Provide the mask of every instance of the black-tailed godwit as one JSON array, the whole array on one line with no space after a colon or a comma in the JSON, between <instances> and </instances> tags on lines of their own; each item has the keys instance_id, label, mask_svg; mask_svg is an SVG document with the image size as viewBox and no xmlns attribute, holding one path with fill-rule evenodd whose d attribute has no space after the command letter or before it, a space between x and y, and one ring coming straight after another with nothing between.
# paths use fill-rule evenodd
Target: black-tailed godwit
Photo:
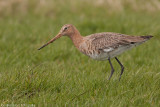
<instances>
[{"instance_id":1,"label":"black-tailed godwit","mask_svg":"<svg viewBox=\"0 0 160 107\"><path fill-rule=\"evenodd\" d=\"M63 36L68 36L72 41L75 46L79 51L93 59L98 60L108 60L111 67L111 73L109 79L110 80L114 72L114 68L113 67L110 59L114 57L121 67L121 71L119 79L120 80L124 70L124 66L121 63L116 56L122 53L127 50L132 48L148 40L154 36L131 36L123 34L117 33L107 32L91 34L91 35L83 37L80 33L76 28L76 27L70 24L67 24L63 26L60 31L55 37L38 49L39 50L51 43L57 39Z\"/></svg>"}]
</instances>

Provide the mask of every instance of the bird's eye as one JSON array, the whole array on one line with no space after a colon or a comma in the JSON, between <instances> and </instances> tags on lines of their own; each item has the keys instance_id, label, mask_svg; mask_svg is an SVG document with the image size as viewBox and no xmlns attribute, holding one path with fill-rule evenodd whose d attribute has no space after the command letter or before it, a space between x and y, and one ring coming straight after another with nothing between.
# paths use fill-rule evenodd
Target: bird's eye
<instances>
[{"instance_id":1,"label":"bird's eye","mask_svg":"<svg viewBox=\"0 0 160 107\"><path fill-rule=\"evenodd\" d=\"M64 31L68 29L66 26L64 29Z\"/></svg>"}]
</instances>

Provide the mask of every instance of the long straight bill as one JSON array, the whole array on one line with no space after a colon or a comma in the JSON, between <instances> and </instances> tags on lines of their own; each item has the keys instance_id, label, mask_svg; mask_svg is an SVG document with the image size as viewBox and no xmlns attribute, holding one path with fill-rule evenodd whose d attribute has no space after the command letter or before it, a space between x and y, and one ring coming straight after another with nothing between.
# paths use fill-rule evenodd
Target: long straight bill
<instances>
[{"instance_id":1,"label":"long straight bill","mask_svg":"<svg viewBox=\"0 0 160 107\"><path fill-rule=\"evenodd\" d=\"M39 48L37 49L39 50L43 48L53 42L57 39L61 37L61 34L59 34L56 36L47 43L42 46Z\"/></svg>"}]
</instances>

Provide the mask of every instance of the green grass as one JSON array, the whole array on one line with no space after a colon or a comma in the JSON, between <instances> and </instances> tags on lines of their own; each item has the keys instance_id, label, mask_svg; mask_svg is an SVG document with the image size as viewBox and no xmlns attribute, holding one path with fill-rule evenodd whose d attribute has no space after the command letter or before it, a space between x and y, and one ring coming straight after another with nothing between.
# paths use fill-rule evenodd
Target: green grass
<instances>
[{"instance_id":1,"label":"green grass","mask_svg":"<svg viewBox=\"0 0 160 107\"><path fill-rule=\"evenodd\" d=\"M85 7L85 3L84 8L78 9L76 11L68 9L66 5L61 8L56 10L56 15L52 17L48 16L35 15L31 13L25 16L6 16L0 19L0 70L0 104L32 104L44 106L50 106L48 105L57 106L97 106L126 107L130 106L149 107L149 106L156 107L160 106L160 61L159 57L160 53L160 17L159 12L152 13L138 12L128 10L118 13L108 13L103 11L104 7L94 8L93 6ZM115 32L133 35L145 35L149 34L154 35L154 38L143 44L131 50L124 53L118 57L125 67L125 70L120 82L118 80L120 72L120 67L114 59L112 61L116 71L110 81L107 80L110 74L110 67L108 61L95 61L80 53L73 45L70 39L66 37L63 37L45 48L39 51L37 49L57 34L61 27L66 23L70 23L76 26L83 36L98 32Z\"/></svg>"}]
</instances>

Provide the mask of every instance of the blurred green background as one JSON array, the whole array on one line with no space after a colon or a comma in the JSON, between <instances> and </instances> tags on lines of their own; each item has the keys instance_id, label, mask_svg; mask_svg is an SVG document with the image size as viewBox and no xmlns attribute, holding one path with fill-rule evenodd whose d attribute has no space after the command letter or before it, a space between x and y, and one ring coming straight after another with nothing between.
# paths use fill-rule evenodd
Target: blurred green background
<instances>
[{"instance_id":1,"label":"blurred green background","mask_svg":"<svg viewBox=\"0 0 160 107\"><path fill-rule=\"evenodd\" d=\"M160 50L160 0L0 0L0 105L11 104L31 104L43 106L111 106L115 107L138 106L151 106L156 107L160 106L160 62L159 58ZM119 56L119 59L125 67L124 73L120 82L118 80L120 72L120 67L116 61L112 60L114 66L116 71L110 81L107 80L110 74L110 67L108 61L96 61L89 58L79 52L73 45L70 39L63 37L40 51L36 50L38 48L56 35L64 24L74 24L83 36L100 32L113 32L122 33L130 35L153 35L154 38L143 44Z\"/></svg>"}]
</instances>

